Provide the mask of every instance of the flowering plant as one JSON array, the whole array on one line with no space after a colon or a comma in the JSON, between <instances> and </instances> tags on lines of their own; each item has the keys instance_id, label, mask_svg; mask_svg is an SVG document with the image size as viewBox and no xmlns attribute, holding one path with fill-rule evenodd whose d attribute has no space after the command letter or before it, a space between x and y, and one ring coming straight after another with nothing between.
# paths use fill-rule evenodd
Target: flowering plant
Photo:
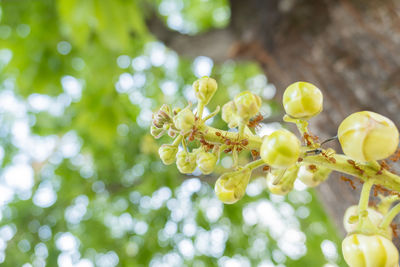
<instances>
[{"instance_id":1,"label":"flowering plant","mask_svg":"<svg viewBox=\"0 0 400 267\"><path fill-rule=\"evenodd\" d=\"M212 173L222 153L231 153L233 160L233 170L222 174L215 183L215 193L221 201L227 204L235 203L243 197L253 170L261 166L267 172L266 177L268 187L271 193L284 195L292 190L295 180L299 179L309 186L316 186L328 178L333 170L359 178L363 184L363 188L358 206L349 208L346 213L344 222L348 235L344 240L342 246L345 260L351 267L376 266L397 266L399 254L391 240L392 232L389 228L392 220L400 211L400 203L391 208L393 203L400 199L400 177L391 171L385 161L377 162L394 154L397 149L399 141L399 131L391 120L379 114L369 111L356 112L345 118L338 128L337 136L328 140L338 139L345 154L338 154L331 148L323 148L326 142L321 142L308 130L308 120L321 112L323 108L323 95L315 85L305 82L297 82L290 85L283 94L283 104L286 114L283 118L284 121L296 124L302 139L289 131L282 129L262 138L256 135L253 129L256 124L262 120L259 110L261 106L261 98L246 90L222 106L222 118L232 130L226 131L209 126L205 122L218 114L220 107L207 116L203 116L204 109L217 90L217 81L208 77L204 77L194 82L193 89L198 100L196 113L192 111L191 104L181 110L164 105L153 114L151 133L156 139L167 133L175 139L172 144L164 144L159 148L160 157L165 164L175 163L181 173L191 173L198 167L203 174ZM373 186L381 193L381 202L375 207L369 207L370 192ZM239 165L238 154L250 150L254 160L243 166ZM198 140L199 147L189 151L187 143ZM398 160L398 151L391 159ZM179 144L183 149L178 152Z\"/></svg>"}]
</instances>

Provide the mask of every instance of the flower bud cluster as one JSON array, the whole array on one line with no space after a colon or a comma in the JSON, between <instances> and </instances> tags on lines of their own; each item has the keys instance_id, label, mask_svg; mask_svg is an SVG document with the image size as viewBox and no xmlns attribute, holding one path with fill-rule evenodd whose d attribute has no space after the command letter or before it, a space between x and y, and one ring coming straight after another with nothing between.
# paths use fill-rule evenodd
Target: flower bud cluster
<instances>
[{"instance_id":1,"label":"flower bud cluster","mask_svg":"<svg viewBox=\"0 0 400 267\"><path fill-rule=\"evenodd\" d=\"M233 163L233 171L222 174L215 183L215 194L223 203L230 204L237 202L244 196L253 169L264 166L264 171L268 171L266 178L268 190L273 194L285 195L293 189L295 180L298 179L311 188L327 179L332 170L342 171L365 180L364 186L370 186L379 179L381 185L398 184L397 177L394 173L387 175L383 171L384 167L373 161L384 159L394 153L399 143L399 132L393 122L384 116L368 111L356 112L347 117L340 125L338 131L338 138L345 155L332 155L333 149L320 147L327 142L319 143L309 131L307 119L317 115L322 111L323 98L320 90L309 82L296 82L287 87L283 96L283 106L287 114L283 121L296 123L298 129L306 144L302 147L299 139L292 133L282 128L261 139L247 126L258 121L258 117L249 123L250 119L259 113L261 102L260 97L248 91L236 95L233 100L226 103L222 109L222 118L230 128L239 127L239 131L221 131L206 125L205 122L219 112L219 107L213 112L203 117L203 110L217 91L218 86L214 78L204 77L193 82L193 90L198 101L196 116L190 107L170 109L169 105L163 105L153 116L150 132L156 139L167 133L176 139L172 144L163 144L159 149L160 158L166 166L175 162L179 171L184 174L193 173L197 167L205 175L210 174L214 171L221 152L232 153ZM390 205L399 198L394 194L382 201L377 208L367 208L369 199L369 187L363 187L359 206L349 207L344 217L344 225L349 234L342 244L344 258L350 267L385 266L398 266L399 255L391 240L392 234L389 224L400 208L400 204L389 211ZM244 166L240 166L239 152L250 148L253 158L262 157ZM193 144L201 144L199 148L191 149ZM178 147L181 142L183 150L179 152Z\"/></svg>"}]
</instances>

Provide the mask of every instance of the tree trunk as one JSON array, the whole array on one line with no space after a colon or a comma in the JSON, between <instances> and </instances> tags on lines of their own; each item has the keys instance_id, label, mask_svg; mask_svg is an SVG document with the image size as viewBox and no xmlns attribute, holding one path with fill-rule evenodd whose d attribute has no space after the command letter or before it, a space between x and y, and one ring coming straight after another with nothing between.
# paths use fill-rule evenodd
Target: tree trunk
<instances>
[{"instance_id":1,"label":"tree trunk","mask_svg":"<svg viewBox=\"0 0 400 267\"><path fill-rule=\"evenodd\" d=\"M311 121L311 130L319 135L320 140L336 135L338 126L343 119L352 112L363 110L375 111L392 119L400 127L400 66L400 1L383 0L379 1L355 0L326 1L318 0L231 0L232 13L230 26L226 29L215 31L194 37L179 35L167 31L158 25L150 24L151 28L155 34L168 45L183 55L190 56L206 55L219 62L230 57L237 59L249 59L258 61L262 66L270 82L274 83L278 89L276 98L280 101L284 90L290 83L301 80L312 82L322 90L324 95L324 111L316 118ZM317 188L320 198L329 213L343 233L342 218L347 207L358 202L360 186L354 192L348 184L340 180L340 174L332 174L328 181ZM200 40L206 43L210 40L218 41L216 46L203 50L204 45L196 45Z\"/></svg>"}]
</instances>

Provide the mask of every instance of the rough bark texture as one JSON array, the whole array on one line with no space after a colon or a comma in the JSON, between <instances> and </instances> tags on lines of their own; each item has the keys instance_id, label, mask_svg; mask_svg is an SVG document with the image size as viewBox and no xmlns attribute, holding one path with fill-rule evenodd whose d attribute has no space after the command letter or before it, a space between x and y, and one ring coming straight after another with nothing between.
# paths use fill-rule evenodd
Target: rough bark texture
<instances>
[{"instance_id":1,"label":"rough bark texture","mask_svg":"<svg viewBox=\"0 0 400 267\"><path fill-rule=\"evenodd\" d=\"M218 30L194 37L185 36L167 31L155 23L150 25L156 35L183 56L196 56L203 55L211 57L218 62L228 58L256 60L261 64L269 80L278 87L277 99L281 99L285 87L294 81L303 80L315 83L324 93L324 112L311 121L313 131L319 134L321 139L334 136L341 121L352 112L363 110L375 111L392 119L400 127L400 34L400 1L392 0L347 0L333 1L311 0L231 0L232 13L230 26L223 30ZM328 181L319 186L318 192L328 211L344 234L342 220L345 209L349 206L357 203L360 186L355 193L349 185L340 180L340 174L333 174Z\"/></svg>"}]
</instances>

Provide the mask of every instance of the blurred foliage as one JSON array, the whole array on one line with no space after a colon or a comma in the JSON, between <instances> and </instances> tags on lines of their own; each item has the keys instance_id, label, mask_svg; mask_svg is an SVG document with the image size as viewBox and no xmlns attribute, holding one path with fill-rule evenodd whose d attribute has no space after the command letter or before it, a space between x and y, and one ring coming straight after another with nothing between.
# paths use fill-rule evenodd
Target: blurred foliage
<instances>
[{"instance_id":1,"label":"blurred foliage","mask_svg":"<svg viewBox=\"0 0 400 267\"><path fill-rule=\"evenodd\" d=\"M211 75L219 81L219 90L209 108L213 109L230 98L241 90L250 89L264 96L263 112L267 117L279 114L279 105L271 100L274 89L255 63L230 61L214 66L212 60L202 57L191 60L181 58L152 37L146 28L145 19L156 13L173 29L184 33L194 34L216 27L225 27L230 19L228 1L138 0L39 0L3 0L0 5L0 158L2 167L0 171L0 262L5 266L218 266L322 266L327 263L342 265L339 238L312 191L302 190L292 192L288 198L267 195L263 179L255 179L245 199L232 206L224 206L213 196L212 177L195 178L179 175L175 167L162 165L157 155L158 143L169 142L166 138L156 141L147 133L152 112L164 102L182 107L187 104L185 98L194 101L190 86L196 77L212 70ZM222 120L212 122L215 126L226 128ZM230 162L228 157L221 162Z\"/></svg>"}]
</instances>

